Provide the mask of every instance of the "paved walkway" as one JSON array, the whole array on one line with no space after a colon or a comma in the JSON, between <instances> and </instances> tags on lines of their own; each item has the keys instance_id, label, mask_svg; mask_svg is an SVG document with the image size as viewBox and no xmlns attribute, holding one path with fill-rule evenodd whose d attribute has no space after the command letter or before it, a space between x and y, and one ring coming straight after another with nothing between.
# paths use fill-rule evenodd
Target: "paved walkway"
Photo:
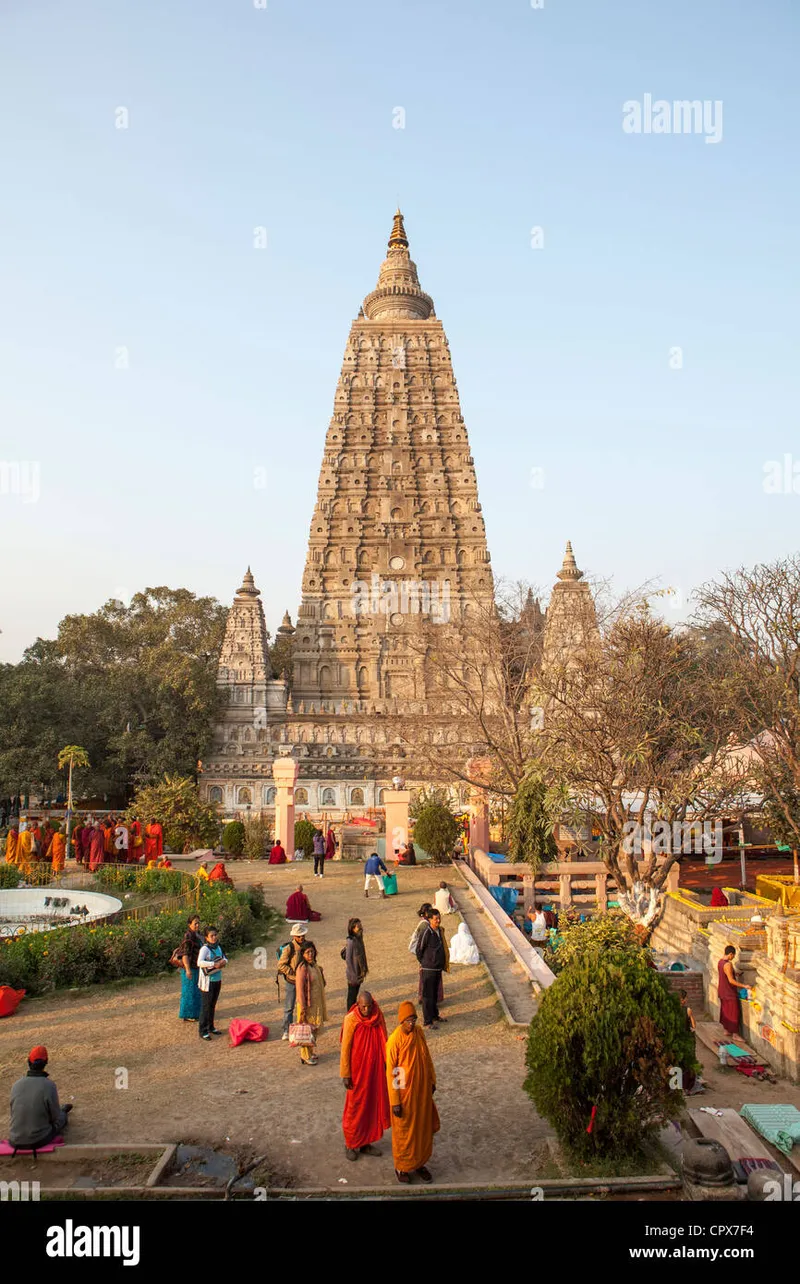
<instances>
[{"instance_id":1,"label":"paved walkway","mask_svg":"<svg viewBox=\"0 0 800 1284\"><path fill-rule=\"evenodd\" d=\"M454 878L450 885L453 898L476 943L479 951L502 995L512 1020L522 1025L528 1026L536 1010L537 1003L529 978L508 944L504 942L483 907L479 905L466 884L460 878L457 883Z\"/></svg>"}]
</instances>

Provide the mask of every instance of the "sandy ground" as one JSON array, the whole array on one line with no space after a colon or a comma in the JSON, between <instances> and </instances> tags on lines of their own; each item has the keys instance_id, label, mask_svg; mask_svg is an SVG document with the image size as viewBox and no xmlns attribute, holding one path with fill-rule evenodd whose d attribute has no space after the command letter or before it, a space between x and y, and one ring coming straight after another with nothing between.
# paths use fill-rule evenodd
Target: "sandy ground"
<instances>
[{"instance_id":1,"label":"sandy ground","mask_svg":"<svg viewBox=\"0 0 800 1284\"><path fill-rule=\"evenodd\" d=\"M431 899L442 873L421 868L400 871L400 895L383 901L374 888L366 901L358 866L329 861L324 879L315 879L308 862L284 867L232 863L228 867L238 885L261 881L268 902L283 912L286 898L300 880L323 921L309 925L326 975L329 1022L319 1039L319 1065L301 1068L299 1053L280 1040L282 1009L275 986L274 945L289 937L283 928L267 947L267 971L255 968L253 954L240 953L226 971L217 1013L221 1029L232 1016L261 1020L271 1027L268 1043L230 1048L225 1037L202 1043L195 1026L178 1021L179 976L172 975L122 986L101 987L23 1002L14 1017L0 1022L0 1100L7 1101L12 1082L24 1072L27 1052L34 1043L46 1043L62 1101L74 1100L70 1142L186 1142L229 1143L256 1154L267 1153L274 1172L300 1185L394 1185L389 1132L382 1143L383 1157L346 1161L340 1124L344 1093L339 1076L338 1033L344 1013L346 984L340 952L351 915L362 917L370 971L368 985L383 1008L391 1032L400 1000L417 996L417 965L407 946L421 901ZM441 1182L527 1180L549 1131L522 1090L525 1042L508 1028L482 966L455 966L445 982L447 1024L428 1035L438 1077L437 1101L442 1121L430 1167ZM120 1068L127 1070L128 1088L116 1088ZM459 920L454 914L446 923L450 937Z\"/></svg>"}]
</instances>

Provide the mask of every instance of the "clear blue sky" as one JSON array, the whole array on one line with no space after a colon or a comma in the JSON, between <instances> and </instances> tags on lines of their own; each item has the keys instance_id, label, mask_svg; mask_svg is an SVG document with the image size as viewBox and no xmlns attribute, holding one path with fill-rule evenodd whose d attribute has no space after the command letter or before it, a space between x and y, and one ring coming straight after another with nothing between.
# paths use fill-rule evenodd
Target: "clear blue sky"
<instances>
[{"instance_id":1,"label":"clear blue sky","mask_svg":"<svg viewBox=\"0 0 800 1284\"><path fill-rule=\"evenodd\" d=\"M265 11L244 0L2 0L0 29L0 461L39 463L39 502L15 493L11 470L0 498L0 659L12 660L69 611L87 611L150 584L182 585L229 600L251 562L273 630L286 607L295 615L321 453L349 324L375 282L398 199L421 276L449 336L496 574L550 585L569 537L582 567L628 586L655 575L688 597L693 586L723 567L777 557L800 545L800 494L764 494L763 464L789 453L798 464L798 10L795 0L549 0L537 11L525 0L272 0ZM723 101L723 139L623 132L623 102L652 98ZM256 226L267 227L267 250L252 247ZM544 228L544 248L531 249L531 227ZM670 348L683 349L683 369L670 369ZM544 469L544 489L531 489L531 468ZM118 348L128 348L129 369L114 368ZM129 111L128 129L114 128L118 107ZM405 129L392 128L395 107L405 109Z\"/></svg>"}]
</instances>

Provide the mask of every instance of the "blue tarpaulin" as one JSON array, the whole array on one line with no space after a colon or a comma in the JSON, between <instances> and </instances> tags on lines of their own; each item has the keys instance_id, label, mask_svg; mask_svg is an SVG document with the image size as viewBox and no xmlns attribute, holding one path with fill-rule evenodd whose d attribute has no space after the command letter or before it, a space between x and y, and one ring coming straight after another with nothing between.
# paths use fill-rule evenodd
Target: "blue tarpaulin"
<instances>
[{"instance_id":1,"label":"blue tarpaulin","mask_svg":"<svg viewBox=\"0 0 800 1284\"><path fill-rule=\"evenodd\" d=\"M518 895L517 888L512 886L492 886L487 888L493 897L507 914L512 915L516 907Z\"/></svg>"}]
</instances>

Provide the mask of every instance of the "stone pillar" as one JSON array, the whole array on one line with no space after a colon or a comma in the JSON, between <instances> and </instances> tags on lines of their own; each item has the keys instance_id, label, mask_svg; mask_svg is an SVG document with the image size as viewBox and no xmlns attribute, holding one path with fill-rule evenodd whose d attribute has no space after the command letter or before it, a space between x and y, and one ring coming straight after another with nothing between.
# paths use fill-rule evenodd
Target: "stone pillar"
<instances>
[{"instance_id":1,"label":"stone pillar","mask_svg":"<svg viewBox=\"0 0 800 1284\"><path fill-rule=\"evenodd\" d=\"M595 876L595 891L598 911L604 913L607 909L607 873L597 873Z\"/></svg>"},{"instance_id":2,"label":"stone pillar","mask_svg":"<svg viewBox=\"0 0 800 1284\"><path fill-rule=\"evenodd\" d=\"M471 785L470 790L470 847L489 853L489 806L487 791L479 785ZM481 780L486 778L491 770L491 761L487 758L471 758L466 765L467 771L471 777Z\"/></svg>"},{"instance_id":3,"label":"stone pillar","mask_svg":"<svg viewBox=\"0 0 800 1284\"><path fill-rule=\"evenodd\" d=\"M400 849L407 844L409 835L409 807L411 799L411 792L403 789L393 790L386 789L384 793L386 848L385 854L387 862L393 858L395 849Z\"/></svg>"},{"instance_id":4,"label":"stone pillar","mask_svg":"<svg viewBox=\"0 0 800 1284\"><path fill-rule=\"evenodd\" d=\"M273 764L273 777L276 788L275 811L275 836L282 844L289 860L294 860L294 834L295 816L294 789L298 771L298 764L292 757L278 757Z\"/></svg>"}]
</instances>

